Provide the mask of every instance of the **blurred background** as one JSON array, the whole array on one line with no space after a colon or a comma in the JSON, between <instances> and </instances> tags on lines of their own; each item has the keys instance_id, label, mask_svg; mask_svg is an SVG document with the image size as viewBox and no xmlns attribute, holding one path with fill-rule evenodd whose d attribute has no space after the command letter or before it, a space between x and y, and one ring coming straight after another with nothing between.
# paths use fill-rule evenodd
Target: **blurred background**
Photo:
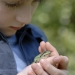
<instances>
[{"instance_id":1,"label":"blurred background","mask_svg":"<svg viewBox=\"0 0 75 75\"><path fill-rule=\"evenodd\" d=\"M75 75L75 0L45 0L41 3L40 4L35 13L33 16L32 23L36 25L42 29L46 35L48 39L49 42L57 49L61 56L62 55L66 55L69 59L69 69L68 67L69 71L69 75Z\"/></svg>"}]
</instances>

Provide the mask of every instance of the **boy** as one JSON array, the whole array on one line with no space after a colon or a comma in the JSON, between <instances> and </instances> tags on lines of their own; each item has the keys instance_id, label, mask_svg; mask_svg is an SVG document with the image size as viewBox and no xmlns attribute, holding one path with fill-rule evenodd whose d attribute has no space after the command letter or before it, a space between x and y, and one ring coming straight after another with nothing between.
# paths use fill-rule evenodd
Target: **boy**
<instances>
[{"instance_id":1,"label":"boy","mask_svg":"<svg viewBox=\"0 0 75 75\"><path fill-rule=\"evenodd\" d=\"M14 75L23 73L23 71L22 70L33 62L34 57L39 54L38 48L40 44L41 41L43 41L47 42L47 40L43 32L37 27L30 24L29 24L31 20L32 16L34 13L38 5L41 0L0 0L0 61L1 59L0 64L0 74L3 75ZM59 55L58 54L55 49L55 51L53 51L57 54L53 56ZM25 72L27 72L26 70L28 69L25 69ZM40 46L41 48L43 47L41 46ZM48 48L47 48L47 49L51 50ZM41 66L43 67L42 64ZM34 73L36 73L35 71ZM32 68L33 70L33 67ZM42 70L43 72L43 69Z\"/></svg>"}]
</instances>

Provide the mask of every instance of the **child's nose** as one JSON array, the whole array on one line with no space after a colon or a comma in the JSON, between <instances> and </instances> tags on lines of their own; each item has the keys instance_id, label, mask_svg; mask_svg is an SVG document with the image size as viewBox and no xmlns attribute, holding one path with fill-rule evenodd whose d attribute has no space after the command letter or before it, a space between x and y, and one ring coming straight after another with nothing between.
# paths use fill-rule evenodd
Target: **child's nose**
<instances>
[{"instance_id":1,"label":"child's nose","mask_svg":"<svg viewBox=\"0 0 75 75\"><path fill-rule=\"evenodd\" d=\"M16 16L17 14L16 19L16 20L24 24L29 24L31 21L32 14L31 13L31 6L27 6L27 7L20 8L19 11L18 10Z\"/></svg>"}]
</instances>

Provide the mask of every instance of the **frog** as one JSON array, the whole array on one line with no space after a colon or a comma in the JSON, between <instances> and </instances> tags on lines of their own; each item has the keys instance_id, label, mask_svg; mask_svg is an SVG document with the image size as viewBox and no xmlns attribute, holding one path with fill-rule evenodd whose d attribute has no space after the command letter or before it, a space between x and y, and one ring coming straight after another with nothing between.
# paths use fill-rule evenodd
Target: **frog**
<instances>
[{"instance_id":1,"label":"frog","mask_svg":"<svg viewBox=\"0 0 75 75\"><path fill-rule=\"evenodd\" d=\"M51 52L48 50L46 50L44 51L35 57L33 63L39 63L41 59L45 59L49 57L50 57Z\"/></svg>"}]
</instances>

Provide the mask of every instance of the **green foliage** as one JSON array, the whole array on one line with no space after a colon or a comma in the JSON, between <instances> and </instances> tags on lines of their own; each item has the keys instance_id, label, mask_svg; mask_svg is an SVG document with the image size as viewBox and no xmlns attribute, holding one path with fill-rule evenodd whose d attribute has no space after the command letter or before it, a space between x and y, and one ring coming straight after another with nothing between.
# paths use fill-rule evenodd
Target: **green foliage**
<instances>
[{"instance_id":1,"label":"green foliage","mask_svg":"<svg viewBox=\"0 0 75 75\"><path fill-rule=\"evenodd\" d=\"M33 16L32 23L39 26L45 33L48 38L49 42L54 46L55 46L58 51L61 55L65 55L69 57L69 75L74 75L75 73L75 65L74 67L75 62L74 59L75 53L74 49L75 51L75 0L45 0L41 3L40 4L35 13Z\"/></svg>"}]
</instances>

